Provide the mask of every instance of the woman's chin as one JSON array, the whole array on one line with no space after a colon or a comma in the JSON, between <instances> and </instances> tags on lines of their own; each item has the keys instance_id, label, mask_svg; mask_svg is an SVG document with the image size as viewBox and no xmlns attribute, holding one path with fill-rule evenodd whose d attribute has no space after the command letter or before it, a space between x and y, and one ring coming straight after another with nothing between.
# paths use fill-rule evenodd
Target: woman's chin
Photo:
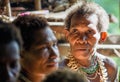
<instances>
[{"instance_id":1,"label":"woman's chin","mask_svg":"<svg viewBox=\"0 0 120 82\"><path fill-rule=\"evenodd\" d=\"M75 51L73 54L73 56L77 59L85 59L89 57L89 53L86 51Z\"/></svg>"}]
</instances>

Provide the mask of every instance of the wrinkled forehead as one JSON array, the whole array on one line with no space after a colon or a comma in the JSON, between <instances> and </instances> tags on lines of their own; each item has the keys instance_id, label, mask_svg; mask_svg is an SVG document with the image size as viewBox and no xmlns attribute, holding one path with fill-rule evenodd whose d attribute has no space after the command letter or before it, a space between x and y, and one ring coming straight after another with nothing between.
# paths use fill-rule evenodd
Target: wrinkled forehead
<instances>
[{"instance_id":1,"label":"wrinkled forehead","mask_svg":"<svg viewBox=\"0 0 120 82\"><path fill-rule=\"evenodd\" d=\"M98 19L96 14L86 15L75 15L77 14L73 15L73 17L71 19L71 23L70 27L74 27L80 25L84 26L82 25L87 26L88 26L92 24L92 25L97 26L98 22Z\"/></svg>"}]
</instances>

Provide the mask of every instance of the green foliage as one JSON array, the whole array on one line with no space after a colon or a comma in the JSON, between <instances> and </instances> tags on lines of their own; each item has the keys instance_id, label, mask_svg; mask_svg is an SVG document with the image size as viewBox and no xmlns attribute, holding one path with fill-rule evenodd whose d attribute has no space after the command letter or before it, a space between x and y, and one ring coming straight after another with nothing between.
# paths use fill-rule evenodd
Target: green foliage
<instances>
[{"instance_id":1,"label":"green foliage","mask_svg":"<svg viewBox=\"0 0 120 82\"><path fill-rule=\"evenodd\" d=\"M112 57L112 59L116 62L117 66L119 66L120 69L120 58L118 57Z\"/></svg>"},{"instance_id":2,"label":"green foliage","mask_svg":"<svg viewBox=\"0 0 120 82\"><path fill-rule=\"evenodd\" d=\"M120 15L119 11L120 9L119 8L119 4L120 6L119 0L92 0L99 4L106 10L108 14L113 14L118 20L119 21L120 20L119 15ZM117 23L111 23L108 31L110 34L120 34L120 29L119 22Z\"/></svg>"}]
</instances>

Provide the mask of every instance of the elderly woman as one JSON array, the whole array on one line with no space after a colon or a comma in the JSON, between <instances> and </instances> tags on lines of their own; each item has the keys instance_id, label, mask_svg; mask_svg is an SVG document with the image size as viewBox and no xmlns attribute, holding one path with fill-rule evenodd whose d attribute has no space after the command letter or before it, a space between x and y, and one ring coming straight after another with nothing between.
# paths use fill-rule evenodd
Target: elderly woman
<instances>
[{"instance_id":1,"label":"elderly woman","mask_svg":"<svg viewBox=\"0 0 120 82\"><path fill-rule=\"evenodd\" d=\"M69 54L67 59L66 59L61 63L62 67L63 65L69 68L74 71L77 71L83 73L87 77L90 82L118 82L118 77L117 75L118 73L116 64L109 58L99 53L97 53L96 48L96 46L100 43L104 42L107 36L107 31L109 24L109 19L107 14L103 8L102 8L98 5L94 3L87 2L85 3L80 3L76 4L69 9L69 12L66 18L65 23L66 28L65 33L67 39L70 44L70 54Z\"/></svg>"}]
</instances>

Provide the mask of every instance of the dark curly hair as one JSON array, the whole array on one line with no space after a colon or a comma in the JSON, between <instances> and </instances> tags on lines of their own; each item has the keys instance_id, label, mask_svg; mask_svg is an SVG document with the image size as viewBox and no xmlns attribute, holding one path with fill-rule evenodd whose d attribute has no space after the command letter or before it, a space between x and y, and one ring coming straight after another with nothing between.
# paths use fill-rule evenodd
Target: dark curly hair
<instances>
[{"instance_id":1,"label":"dark curly hair","mask_svg":"<svg viewBox=\"0 0 120 82\"><path fill-rule=\"evenodd\" d=\"M80 74L79 74L76 72L75 72L68 70L58 70L46 76L46 78L41 82L88 82L86 77L84 75Z\"/></svg>"},{"instance_id":2,"label":"dark curly hair","mask_svg":"<svg viewBox=\"0 0 120 82\"><path fill-rule=\"evenodd\" d=\"M36 31L41 30L47 27L48 25L47 20L43 17L39 17L35 15L26 15L24 16L20 16L13 21L14 24L20 29L24 44L23 45L23 46L25 50L29 50L31 46L34 42L35 38L35 35L34 35Z\"/></svg>"},{"instance_id":3,"label":"dark curly hair","mask_svg":"<svg viewBox=\"0 0 120 82\"><path fill-rule=\"evenodd\" d=\"M19 31L13 24L7 23L4 22L0 20L0 45L4 45L10 43L12 41L16 41L18 44L21 49L22 47L22 40L21 35Z\"/></svg>"},{"instance_id":4,"label":"dark curly hair","mask_svg":"<svg viewBox=\"0 0 120 82\"><path fill-rule=\"evenodd\" d=\"M109 19L108 15L104 9L102 7L95 3L91 2L79 2L75 4L67 10L68 14L65 20L65 25L66 29L68 29L69 31L71 23L71 18L72 20L73 15L75 15L75 14L80 16L83 17L87 17L91 15L92 14L96 14L98 18L98 22L97 27L98 27L98 31L106 31L108 29L109 23Z\"/></svg>"}]
</instances>

